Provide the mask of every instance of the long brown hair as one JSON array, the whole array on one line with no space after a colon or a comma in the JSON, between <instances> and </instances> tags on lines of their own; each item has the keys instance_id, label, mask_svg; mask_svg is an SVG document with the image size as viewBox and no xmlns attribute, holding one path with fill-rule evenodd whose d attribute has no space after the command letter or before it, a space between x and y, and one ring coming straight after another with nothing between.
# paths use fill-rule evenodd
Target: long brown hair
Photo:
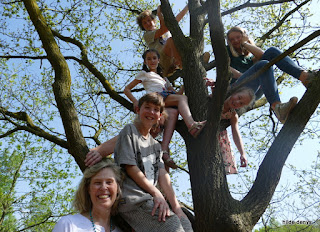
<instances>
[{"instance_id":1,"label":"long brown hair","mask_svg":"<svg viewBox=\"0 0 320 232\"><path fill-rule=\"evenodd\" d=\"M146 50L143 54L142 57L144 61L142 70L147 71L145 72L150 72L150 71L146 64L145 63L146 59L146 55L149 53L154 52L157 56L160 61L160 56L159 52L155 49L150 49ZM163 73L162 69L158 63L157 72L157 74L161 76L162 77L163 77Z\"/></svg>"}]
</instances>

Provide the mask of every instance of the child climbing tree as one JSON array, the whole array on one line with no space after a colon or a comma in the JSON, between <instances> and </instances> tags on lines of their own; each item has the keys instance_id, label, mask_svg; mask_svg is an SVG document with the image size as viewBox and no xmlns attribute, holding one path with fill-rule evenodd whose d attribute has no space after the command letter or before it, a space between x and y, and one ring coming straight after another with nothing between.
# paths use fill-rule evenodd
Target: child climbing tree
<instances>
[{"instance_id":1,"label":"child climbing tree","mask_svg":"<svg viewBox=\"0 0 320 232\"><path fill-rule=\"evenodd\" d=\"M130 66L131 59L136 56L138 50L145 50L141 37L137 37L138 31L135 24L135 18L143 9L156 7L157 3L148 8L150 2L97 1L57 3L57 7L44 1L25 0L14 3L0 3L4 13L1 17L1 26L8 41L0 40L3 50L1 63L3 72L1 94L1 120L0 139L23 134L32 134L50 142L51 146L47 150L57 147L63 148L66 155L71 155L82 170L85 169L84 160L93 142L99 145L102 131L106 128L111 129L106 133L113 137L121 128L121 121L129 121L128 112L133 110L133 105L124 96L121 91L126 83L119 76L119 72L124 73L127 81L129 75L134 76L139 69L135 63ZM195 231L251 231L269 204L279 181L282 169L291 150L320 101L319 72L308 87L304 95L290 114L281 130L274 139L260 166L255 180L247 194L240 200L234 199L229 190L222 159L219 153L218 133L223 129L219 124L225 98L236 89L228 90L231 74L225 40L225 35L228 25L222 23L222 17L243 9L248 10L259 5L249 13L263 12L264 25L268 25L264 32L256 30L256 34L266 34L262 41L272 35L277 36L275 32L290 31L290 25L285 20L300 9L303 13L309 0L298 5L289 1L284 5L277 2L278 6L270 3L235 3L226 6L216 0L199 1L195 0L188 0L190 24L189 32L184 34L175 18L168 0L161 0L161 9L166 27L171 33L182 63L182 78L191 113L195 121L207 121L206 125L197 139L191 135L183 121L177 123L176 130L182 137L186 147L195 219L194 225ZM286 49L281 58L292 53L299 48L308 49L308 54L317 54L319 43L314 43L314 48L309 50L308 42L317 40L320 33L318 29L314 29L311 33L302 25L300 34L275 37L282 42L298 41L294 44L285 44ZM205 34L210 35L208 38L214 57L210 67L215 66L216 82L212 97L209 97L204 78L207 74L202 58ZM134 41L131 56L124 52L129 47L123 44L117 47L113 43L114 39ZM15 16L14 27L9 27L6 23ZM118 60L110 53L119 48ZM245 26L245 28L257 27L256 23ZM275 17L272 13L275 9L280 16ZM119 21L128 27L118 27ZM17 60L24 61L18 64L13 63ZM270 61L270 66L276 62ZM30 71L31 65L35 70Z\"/></svg>"}]
</instances>

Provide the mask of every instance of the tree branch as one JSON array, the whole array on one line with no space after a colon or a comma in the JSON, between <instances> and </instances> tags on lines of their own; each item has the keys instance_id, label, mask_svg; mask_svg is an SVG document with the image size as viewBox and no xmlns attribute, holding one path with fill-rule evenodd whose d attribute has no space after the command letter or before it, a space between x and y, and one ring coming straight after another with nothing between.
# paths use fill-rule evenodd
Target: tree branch
<instances>
[{"instance_id":1,"label":"tree branch","mask_svg":"<svg viewBox=\"0 0 320 232\"><path fill-rule=\"evenodd\" d=\"M111 4L107 2L103 1L100 1L107 6L117 9L120 9L132 12L133 13L139 15L142 11L143 10L139 10L133 9L128 6L127 8L122 6L123 5L117 5Z\"/></svg>"},{"instance_id":2,"label":"tree branch","mask_svg":"<svg viewBox=\"0 0 320 232\"><path fill-rule=\"evenodd\" d=\"M73 144L69 148L69 152L75 159L81 170L85 170L84 159L89 150L83 136L75 107L72 99L71 88L71 77L68 65L61 52L59 47L56 42L51 30L41 12L35 0L23 0L24 5L37 32L48 57L48 59L54 70L55 75L53 84L52 85L55 98L63 124L65 131L68 144Z\"/></svg>"},{"instance_id":3,"label":"tree branch","mask_svg":"<svg viewBox=\"0 0 320 232\"><path fill-rule=\"evenodd\" d=\"M66 149L69 149L69 145L66 141L48 133L39 127L35 125L34 124L30 116L25 112L11 112L6 110L1 107L0 106L0 111L5 117L4 121L5 119L14 125L15 125L15 128L9 131L2 135L0 135L0 139L20 130L28 131L29 132L33 134L48 140ZM28 125L25 126L23 125L19 125L11 120L10 120L6 117L10 117L24 122Z\"/></svg>"},{"instance_id":4,"label":"tree branch","mask_svg":"<svg viewBox=\"0 0 320 232\"><path fill-rule=\"evenodd\" d=\"M183 49L185 46L187 41L172 11L172 9L170 5L168 0L161 0L161 11L164 17L165 23L165 24L170 32L172 32L172 36L176 47L179 52L180 56L182 57L185 55Z\"/></svg>"},{"instance_id":5,"label":"tree branch","mask_svg":"<svg viewBox=\"0 0 320 232\"><path fill-rule=\"evenodd\" d=\"M11 130L10 130L5 133L1 135L0 134L0 139L3 138L4 138L10 135L15 133L16 132L20 130L19 128L15 128Z\"/></svg>"},{"instance_id":6,"label":"tree branch","mask_svg":"<svg viewBox=\"0 0 320 232\"><path fill-rule=\"evenodd\" d=\"M245 3L239 6L223 12L220 14L223 16L230 14L243 9L245 8L254 7L260 7L269 5L280 4L287 2L292 2L295 0L287 0L271 1L259 3L251 3L250 0Z\"/></svg>"},{"instance_id":7,"label":"tree branch","mask_svg":"<svg viewBox=\"0 0 320 232\"><path fill-rule=\"evenodd\" d=\"M261 37L260 38L259 40L263 43L264 41L270 37L270 35L282 25L288 17L297 11L303 6L312 0L307 0L298 5L292 10L287 13L274 27Z\"/></svg>"},{"instance_id":8,"label":"tree branch","mask_svg":"<svg viewBox=\"0 0 320 232\"><path fill-rule=\"evenodd\" d=\"M22 229L16 231L18 232L27 231L25 230L30 230L30 229L42 224L43 224L48 221L51 217L54 217L51 215L47 215L44 219L39 222L28 226Z\"/></svg>"},{"instance_id":9,"label":"tree branch","mask_svg":"<svg viewBox=\"0 0 320 232\"><path fill-rule=\"evenodd\" d=\"M300 101L290 114L287 121L282 128L266 155L258 171L258 173L253 185L249 192L241 202L245 205L252 215L253 223L256 223L268 205L278 184L284 164L290 152L306 125L310 118L317 108L320 102L320 73L318 71L316 79L312 82Z\"/></svg>"},{"instance_id":10,"label":"tree branch","mask_svg":"<svg viewBox=\"0 0 320 232\"><path fill-rule=\"evenodd\" d=\"M255 73L244 80L238 83L233 84L230 90L228 95L232 94L232 93L238 89L256 78L260 75L267 70L276 63L296 50L320 35L320 30L317 30L307 37L291 47L287 50L272 60Z\"/></svg>"},{"instance_id":11,"label":"tree branch","mask_svg":"<svg viewBox=\"0 0 320 232\"><path fill-rule=\"evenodd\" d=\"M79 41L73 38L67 37L62 35L57 32L52 30L53 34L60 39L66 42L69 42L79 47L81 54L82 59L81 60L81 64L85 66L94 76L98 78L100 82L106 90L110 97L122 105L129 110L133 111L133 104L118 94L104 76L89 60L87 54L87 50L85 46Z\"/></svg>"}]
</instances>

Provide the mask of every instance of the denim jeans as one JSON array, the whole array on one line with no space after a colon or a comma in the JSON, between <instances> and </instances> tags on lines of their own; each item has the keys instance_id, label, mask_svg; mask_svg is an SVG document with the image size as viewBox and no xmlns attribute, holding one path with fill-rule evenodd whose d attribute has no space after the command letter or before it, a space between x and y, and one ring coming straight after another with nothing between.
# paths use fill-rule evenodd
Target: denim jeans
<instances>
[{"instance_id":1,"label":"denim jeans","mask_svg":"<svg viewBox=\"0 0 320 232\"><path fill-rule=\"evenodd\" d=\"M280 100L276 82L274 75L273 68L269 68L268 70L255 79L245 85L247 87L251 88L255 93L257 100L262 96L263 92L271 106L275 102ZM236 82L239 82L249 76L256 72L274 58L282 53L278 48L272 47L265 51L260 61L259 61L252 66L245 72L241 76ZM281 70L297 79L299 79L301 73L304 69L300 67L290 58L287 56L275 64Z\"/></svg>"},{"instance_id":2,"label":"denim jeans","mask_svg":"<svg viewBox=\"0 0 320 232\"><path fill-rule=\"evenodd\" d=\"M272 68L269 68L268 70L263 73L255 79L246 84L245 86L252 89L255 93L260 92L262 90L271 106L273 102L280 101L280 99L276 81L274 77L274 73ZM235 83L241 82L244 79L255 73L265 65L270 62L266 60L260 60L252 66L245 72L241 75Z\"/></svg>"},{"instance_id":3,"label":"denim jeans","mask_svg":"<svg viewBox=\"0 0 320 232\"><path fill-rule=\"evenodd\" d=\"M303 69L296 64L290 57L286 56L286 57L279 61L275 64L279 69L288 74L292 76L298 80L301 74L301 72L305 69ZM271 47L265 51L261 59L262 60L266 60L270 61L282 53L279 49L274 47Z\"/></svg>"}]
</instances>

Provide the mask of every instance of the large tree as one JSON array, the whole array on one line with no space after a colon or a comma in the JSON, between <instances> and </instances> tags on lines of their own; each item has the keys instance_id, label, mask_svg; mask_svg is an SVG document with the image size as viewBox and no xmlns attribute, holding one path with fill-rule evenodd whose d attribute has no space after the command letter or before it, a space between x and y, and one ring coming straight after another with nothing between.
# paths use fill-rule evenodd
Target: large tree
<instances>
[{"instance_id":1,"label":"large tree","mask_svg":"<svg viewBox=\"0 0 320 232\"><path fill-rule=\"evenodd\" d=\"M123 87L139 68L136 61L127 59L141 53L145 48L134 19L143 9L156 7L155 3L140 1L71 1L64 2L25 0L23 1L2 1L1 34L2 59L0 63L2 76L0 112L1 116L0 138L5 140L12 135L30 133L65 149L65 154L69 154L74 158L80 169L84 170L84 158L90 147L119 132L124 123L131 119L132 104L122 94ZM224 35L231 18L232 23L246 27L260 38L262 48L267 45L270 38L281 48L293 45L284 54L313 62L318 53L320 32L307 23L309 0L297 3L290 0L256 3L236 1L221 3L217 0L189 0L190 26L188 33L184 32L175 20L169 1L161 0L161 6L166 24L172 33L176 45L182 57L183 70L170 77L173 82L180 76L185 88L192 114L196 120L207 120L207 124L202 134L196 140L191 136L182 120L178 123L176 129L182 137L186 145L195 217L195 231L241 231L251 231L268 206L279 181L284 164L291 150L320 102L320 84L319 77L311 84L285 124L272 140L272 144L259 168L256 179L247 194L240 200L234 199L230 192L219 152L217 135L221 128L228 124L220 123L222 105L227 94L230 79L229 62L225 45ZM207 70L214 68L217 76L216 87L212 97L208 97L208 92L203 80ZM214 61L203 65L201 57L206 39L212 46ZM102 136L103 131L108 131L108 136Z\"/></svg>"}]
</instances>

